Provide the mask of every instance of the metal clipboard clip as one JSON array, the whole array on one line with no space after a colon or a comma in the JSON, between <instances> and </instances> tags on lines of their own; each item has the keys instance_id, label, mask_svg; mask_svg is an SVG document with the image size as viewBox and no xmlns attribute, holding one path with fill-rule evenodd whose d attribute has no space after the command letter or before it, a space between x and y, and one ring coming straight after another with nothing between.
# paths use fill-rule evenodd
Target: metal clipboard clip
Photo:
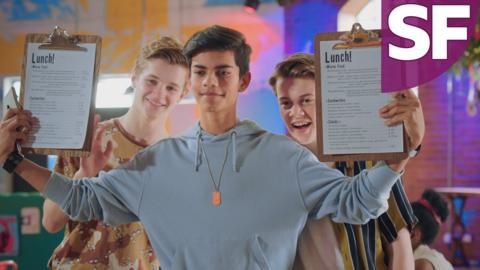
<instances>
[{"instance_id":1,"label":"metal clipboard clip","mask_svg":"<svg viewBox=\"0 0 480 270\"><path fill-rule=\"evenodd\" d=\"M381 44L380 38L378 32L368 31L363 28L360 23L354 23L350 32L346 32L339 37L339 40L344 41L334 45L332 49L346 49L367 47L371 47L380 46Z\"/></svg>"},{"instance_id":2,"label":"metal clipboard clip","mask_svg":"<svg viewBox=\"0 0 480 270\"><path fill-rule=\"evenodd\" d=\"M77 37L69 35L67 31L59 26L55 26L53 32L49 36L45 44L40 45L38 49L59 50L82 51L86 53L87 49L76 44L80 41Z\"/></svg>"}]
</instances>

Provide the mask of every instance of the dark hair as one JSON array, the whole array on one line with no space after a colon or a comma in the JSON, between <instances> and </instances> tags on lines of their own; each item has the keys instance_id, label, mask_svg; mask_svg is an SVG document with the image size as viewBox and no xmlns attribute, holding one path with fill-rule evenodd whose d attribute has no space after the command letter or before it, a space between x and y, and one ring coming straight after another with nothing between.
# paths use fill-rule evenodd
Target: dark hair
<instances>
[{"instance_id":1,"label":"dark hair","mask_svg":"<svg viewBox=\"0 0 480 270\"><path fill-rule=\"evenodd\" d=\"M446 201L440 196L440 194L431 189L426 189L422 195L422 199L424 199L430 204L432 208L431 210L426 207L420 202L412 202L412 208L415 215L418 219L416 226L418 226L422 233L422 237L421 242L427 245L431 244L434 240L438 233L440 226L433 214L432 209L437 214L443 224L449 215L448 205Z\"/></svg>"},{"instance_id":2,"label":"dark hair","mask_svg":"<svg viewBox=\"0 0 480 270\"><path fill-rule=\"evenodd\" d=\"M249 62L252 49L246 42L246 37L240 32L226 27L215 25L197 32L187 41L183 51L189 60L190 66L193 57L200 53L208 51L233 51L235 58L235 62L240 70L240 76L245 75L249 70Z\"/></svg>"},{"instance_id":3,"label":"dark hair","mask_svg":"<svg viewBox=\"0 0 480 270\"><path fill-rule=\"evenodd\" d=\"M276 84L279 78L302 78L315 79L315 66L314 59L313 55L304 53L297 53L291 55L281 62L276 65L274 72L270 78L269 83L273 90L276 96Z\"/></svg>"}]
</instances>

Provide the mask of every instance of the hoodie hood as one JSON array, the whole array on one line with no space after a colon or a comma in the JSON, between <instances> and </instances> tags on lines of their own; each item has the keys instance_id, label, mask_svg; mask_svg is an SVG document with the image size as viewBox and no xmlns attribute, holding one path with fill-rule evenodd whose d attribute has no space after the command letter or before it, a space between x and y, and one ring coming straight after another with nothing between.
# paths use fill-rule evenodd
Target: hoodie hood
<instances>
[{"instance_id":1,"label":"hoodie hood","mask_svg":"<svg viewBox=\"0 0 480 270\"><path fill-rule=\"evenodd\" d=\"M237 162L237 140L246 140L249 136L267 132L261 128L254 122L250 120L242 120L244 121L239 121L235 127L220 135L213 135L207 132L200 127L200 122L199 122L187 131L182 137L187 140L188 144L196 149L194 166L194 170L198 173L199 168L202 164L204 159L207 160L208 158L205 150L204 145L211 143L226 143L224 161L225 163L230 155L231 157L231 167L234 172L238 172L239 168Z\"/></svg>"},{"instance_id":2,"label":"hoodie hood","mask_svg":"<svg viewBox=\"0 0 480 270\"><path fill-rule=\"evenodd\" d=\"M254 121L248 120L244 120L242 121L238 121L235 127L222 134L218 135L213 135L207 132L200 127L200 122L198 122L191 128L186 131L182 136L184 138L189 140L193 139L197 139L199 133L201 133L202 137L205 142L210 141L214 141L227 140L231 133L236 133L236 135L240 137L243 136L253 135L265 132L265 130L258 126Z\"/></svg>"}]
</instances>

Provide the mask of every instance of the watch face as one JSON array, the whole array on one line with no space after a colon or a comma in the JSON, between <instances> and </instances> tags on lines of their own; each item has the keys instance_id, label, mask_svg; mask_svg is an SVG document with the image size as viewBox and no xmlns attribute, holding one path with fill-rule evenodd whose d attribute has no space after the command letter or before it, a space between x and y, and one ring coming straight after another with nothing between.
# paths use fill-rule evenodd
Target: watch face
<instances>
[{"instance_id":1,"label":"watch face","mask_svg":"<svg viewBox=\"0 0 480 270\"><path fill-rule=\"evenodd\" d=\"M421 147L421 143L416 149L413 149L408 152L408 156L410 157L414 157L417 156L420 151Z\"/></svg>"}]
</instances>

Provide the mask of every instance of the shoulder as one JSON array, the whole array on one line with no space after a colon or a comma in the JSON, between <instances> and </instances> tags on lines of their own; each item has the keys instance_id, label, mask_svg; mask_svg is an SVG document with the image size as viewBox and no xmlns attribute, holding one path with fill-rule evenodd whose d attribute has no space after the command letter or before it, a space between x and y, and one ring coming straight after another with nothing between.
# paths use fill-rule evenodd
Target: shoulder
<instances>
[{"instance_id":1,"label":"shoulder","mask_svg":"<svg viewBox=\"0 0 480 270\"><path fill-rule=\"evenodd\" d=\"M418 270L435 270L435 269L433 265L428 259L422 259L424 258L415 260L415 269Z\"/></svg>"},{"instance_id":2,"label":"shoulder","mask_svg":"<svg viewBox=\"0 0 480 270\"><path fill-rule=\"evenodd\" d=\"M275 144L282 147L278 148L281 150L290 150L297 151L306 149L306 148L288 137L284 135L276 134L266 131L264 132L257 135L257 136L265 140L268 140L269 143Z\"/></svg>"},{"instance_id":3,"label":"shoulder","mask_svg":"<svg viewBox=\"0 0 480 270\"><path fill-rule=\"evenodd\" d=\"M287 162L299 164L315 164L319 163L318 159L309 149L302 145L296 142L284 135L273 134L269 132L264 132L266 133L261 135L261 142L257 146L261 147L260 151L276 159L285 159Z\"/></svg>"},{"instance_id":4,"label":"shoulder","mask_svg":"<svg viewBox=\"0 0 480 270\"><path fill-rule=\"evenodd\" d=\"M168 137L170 138L165 138L158 141L146 148L149 149L163 148L170 147L176 145L183 144L187 143L189 140L183 137Z\"/></svg>"},{"instance_id":5,"label":"shoulder","mask_svg":"<svg viewBox=\"0 0 480 270\"><path fill-rule=\"evenodd\" d=\"M191 140L187 140L183 138L179 137L171 137L169 138L162 139L148 146L142 150L139 154L140 155L149 156L153 155L157 153L174 152L178 152L186 150L181 148L191 148L187 146Z\"/></svg>"},{"instance_id":6,"label":"shoulder","mask_svg":"<svg viewBox=\"0 0 480 270\"><path fill-rule=\"evenodd\" d=\"M415 263L416 267L418 265L426 268L417 268L420 269L454 269L451 265L445 258L441 253L433 249L426 245L421 245L416 248L414 252Z\"/></svg>"}]
</instances>

